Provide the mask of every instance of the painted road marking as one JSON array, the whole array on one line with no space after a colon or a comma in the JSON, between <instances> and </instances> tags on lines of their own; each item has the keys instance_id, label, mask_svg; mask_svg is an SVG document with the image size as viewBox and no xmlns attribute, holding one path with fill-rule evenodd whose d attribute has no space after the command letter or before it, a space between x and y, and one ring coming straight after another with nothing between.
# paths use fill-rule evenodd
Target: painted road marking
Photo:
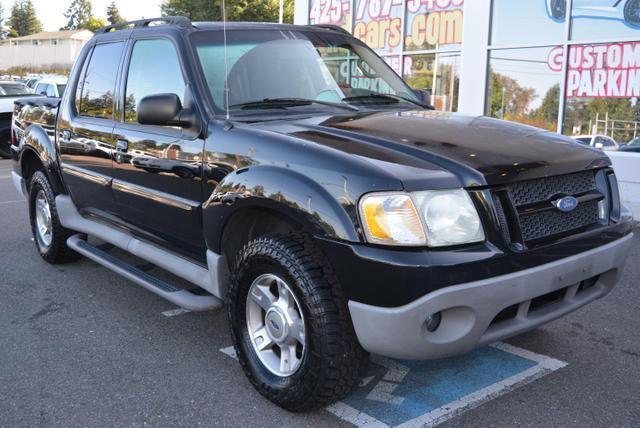
<instances>
[{"instance_id":1,"label":"painted road marking","mask_svg":"<svg viewBox=\"0 0 640 428\"><path fill-rule=\"evenodd\" d=\"M177 308L179 309L170 310L162 312L162 316L163 315L167 317L173 317L188 313L192 312L191 311L183 308Z\"/></svg>"},{"instance_id":2,"label":"painted road marking","mask_svg":"<svg viewBox=\"0 0 640 428\"><path fill-rule=\"evenodd\" d=\"M440 360L423 362L393 360L373 355L369 372L354 392L339 403L329 406L327 410L340 418L357 426L370 428L395 426L404 428L423 427L432 427L552 372L566 366L564 362L503 343L477 349L464 356ZM237 359L234 347L228 347L219 350L232 358Z\"/></svg>"},{"instance_id":3,"label":"painted road marking","mask_svg":"<svg viewBox=\"0 0 640 428\"><path fill-rule=\"evenodd\" d=\"M22 200L18 200L4 201L0 201L0 205L4 204L8 204L17 203L25 202L25 200L23 198Z\"/></svg>"}]
</instances>

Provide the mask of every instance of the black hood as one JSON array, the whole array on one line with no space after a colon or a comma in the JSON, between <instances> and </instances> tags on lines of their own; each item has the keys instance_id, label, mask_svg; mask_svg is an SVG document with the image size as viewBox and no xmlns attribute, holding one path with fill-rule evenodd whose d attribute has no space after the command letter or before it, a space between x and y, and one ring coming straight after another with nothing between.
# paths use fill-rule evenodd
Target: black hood
<instances>
[{"instance_id":1,"label":"black hood","mask_svg":"<svg viewBox=\"0 0 640 428\"><path fill-rule=\"evenodd\" d=\"M310 141L375 161L414 168L440 169L455 175L465 187L497 184L563 174L607 166L611 163L605 154L597 150L582 146L573 140L555 133L524 125L483 117L471 117L458 114L430 111L404 111L400 112L383 112L325 117L320 120L316 117L287 122L265 123L259 126L267 129Z\"/></svg>"}]
</instances>

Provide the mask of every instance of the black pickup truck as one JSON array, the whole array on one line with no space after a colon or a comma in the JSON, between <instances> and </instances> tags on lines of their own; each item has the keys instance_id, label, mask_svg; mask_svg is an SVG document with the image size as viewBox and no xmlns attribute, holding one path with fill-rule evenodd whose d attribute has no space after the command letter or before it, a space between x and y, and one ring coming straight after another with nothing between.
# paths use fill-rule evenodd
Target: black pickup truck
<instances>
[{"instance_id":1,"label":"black pickup truck","mask_svg":"<svg viewBox=\"0 0 640 428\"><path fill-rule=\"evenodd\" d=\"M433 111L419 91L412 91L372 49L336 27L235 23L193 23L181 17L131 22L99 32L82 50L61 101L34 98L16 102L13 118L14 183L28 200L33 236L40 255L51 264L87 257L180 306L192 310L209 310L226 304L233 340L243 369L255 387L269 399L292 412L318 408L343 397L357 384L370 352L401 359L433 359L457 355L540 326L607 294L616 284L632 240L632 217L621 204L614 170L605 154L553 133L504 121ZM181 279L169 281L136 266L139 258Z\"/></svg>"}]
</instances>

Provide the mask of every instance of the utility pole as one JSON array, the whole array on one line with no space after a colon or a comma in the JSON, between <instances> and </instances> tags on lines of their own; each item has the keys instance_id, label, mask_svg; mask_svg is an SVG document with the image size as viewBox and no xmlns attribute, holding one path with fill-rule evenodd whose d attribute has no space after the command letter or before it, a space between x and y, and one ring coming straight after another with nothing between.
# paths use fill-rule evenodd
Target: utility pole
<instances>
[{"instance_id":1,"label":"utility pole","mask_svg":"<svg viewBox=\"0 0 640 428\"><path fill-rule=\"evenodd\" d=\"M280 0L279 3L279 23L282 24L284 19L284 0Z\"/></svg>"}]
</instances>

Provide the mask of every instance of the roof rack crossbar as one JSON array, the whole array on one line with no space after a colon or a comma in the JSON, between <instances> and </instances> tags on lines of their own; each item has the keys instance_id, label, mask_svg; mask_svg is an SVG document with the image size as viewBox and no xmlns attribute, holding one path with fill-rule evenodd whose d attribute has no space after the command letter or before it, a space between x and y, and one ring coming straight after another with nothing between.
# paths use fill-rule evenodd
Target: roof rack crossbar
<instances>
[{"instance_id":1,"label":"roof rack crossbar","mask_svg":"<svg viewBox=\"0 0 640 428\"><path fill-rule=\"evenodd\" d=\"M339 25L327 24L313 24L312 26L319 28L336 31L347 34L351 35L351 33L342 27L338 26Z\"/></svg>"},{"instance_id":2,"label":"roof rack crossbar","mask_svg":"<svg viewBox=\"0 0 640 428\"><path fill-rule=\"evenodd\" d=\"M191 20L189 18L182 16L165 16L167 17L152 18L139 20L129 21L104 27L97 31L98 34L101 34L119 30L120 29L142 28L150 26L151 23L157 22L175 25L182 28L188 28L192 26Z\"/></svg>"}]
</instances>

